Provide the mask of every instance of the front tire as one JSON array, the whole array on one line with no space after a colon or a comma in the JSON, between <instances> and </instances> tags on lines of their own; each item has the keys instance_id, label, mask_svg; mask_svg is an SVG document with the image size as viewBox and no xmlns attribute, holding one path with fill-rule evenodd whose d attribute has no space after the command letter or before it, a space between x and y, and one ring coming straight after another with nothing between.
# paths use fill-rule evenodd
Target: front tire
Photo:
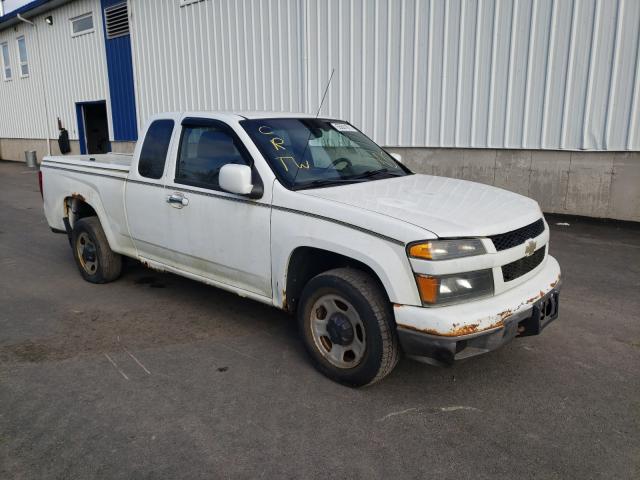
<instances>
[{"instance_id":1,"label":"front tire","mask_svg":"<svg viewBox=\"0 0 640 480\"><path fill-rule=\"evenodd\" d=\"M112 251L105 234L97 217L86 217L75 222L72 234L72 248L75 260L81 274L86 281L99 284L110 282L117 279L121 275L122 265L122 256Z\"/></svg>"},{"instance_id":2,"label":"front tire","mask_svg":"<svg viewBox=\"0 0 640 480\"><path fill-rule=\"evenodd\" d=\"M301 337L315 367L322 373L333 380L349 386L358 387L375 383L390 373L397 364L400 351L389 301L377 281L370 275L359 270L348 268L339 268L322 273L310 280L303 290L297 313Z\"/></svg>"}]
</instances>

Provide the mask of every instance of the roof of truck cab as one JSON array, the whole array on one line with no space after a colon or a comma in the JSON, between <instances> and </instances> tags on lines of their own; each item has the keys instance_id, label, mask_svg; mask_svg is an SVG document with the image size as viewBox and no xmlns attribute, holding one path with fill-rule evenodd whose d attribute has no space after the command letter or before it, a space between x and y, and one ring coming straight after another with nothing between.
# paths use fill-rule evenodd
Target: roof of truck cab
<instances>
[{"instance_id":1,"label":"roof of truck cab","mask_svg":"<svg viewBox=\"0 0 640 480\"><path fill-rule=\"evenodd\" d=\"M250 119L273 118L315 118L315 115L306 113L279 112L268 111L249 111L245 112L237 112L237 115Z\"/></svg>"},{"instance_id":2,"label":"roof of truck cab","mask_svg":"<svg viewBox=\"0 0 640 480\"><path fill-rule=\"evenodd\" d=\"M285 118L315 118L316 115L305 113L279 112L273 111L187 111L185 112L181 112L182 115L193 116L203 116L205 117L213 115L220 116L225 116L236 120L249 119Z\"/></svg>"}]
</instances>

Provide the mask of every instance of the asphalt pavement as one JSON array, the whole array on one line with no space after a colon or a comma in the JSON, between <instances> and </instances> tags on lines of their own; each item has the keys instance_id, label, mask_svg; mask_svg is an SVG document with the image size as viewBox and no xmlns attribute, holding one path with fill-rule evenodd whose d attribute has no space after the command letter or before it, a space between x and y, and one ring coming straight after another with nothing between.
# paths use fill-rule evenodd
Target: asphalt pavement
<instances>
[{"instance_id":1,"label":"asphalt pavement","mask_svg":"<svg viewBox=\"0 0 640 480\"><path fill-rule=\"evenodd\" d=\"M51 233L45 221L35 172L20 164L0 161L0 479L57 479L372 478L639 479L640 471L640 226L547 215L551 228L551 251L564 269L559 318L539 336L518 339L498 351L443 369L403 359L390 377L372 387L355 390L334 383L317 373L308 362L291 318L280 311L180 277L149 270L131 260L118 282L97 286L81 280L65 235Z\"/></svg>"}]
</instances>

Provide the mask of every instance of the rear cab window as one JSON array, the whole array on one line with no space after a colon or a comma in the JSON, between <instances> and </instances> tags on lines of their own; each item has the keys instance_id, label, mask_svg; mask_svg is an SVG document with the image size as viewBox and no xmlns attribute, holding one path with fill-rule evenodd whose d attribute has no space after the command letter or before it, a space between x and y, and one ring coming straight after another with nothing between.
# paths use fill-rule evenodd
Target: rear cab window
<instances>
[{"instance_id":1,"label":"rear cab window","mask_svg":"<svg viewBox=\"0 0 640 480\"><path fill-rule=\"evenodd\" d=\"M153 122L149 127L147 131L141 151L138 164L138 172L141 176L152 179L160 179L163 175L169 147L174 127L174 121L169 119L161 119Z\"/></svg>"}]
</instances>

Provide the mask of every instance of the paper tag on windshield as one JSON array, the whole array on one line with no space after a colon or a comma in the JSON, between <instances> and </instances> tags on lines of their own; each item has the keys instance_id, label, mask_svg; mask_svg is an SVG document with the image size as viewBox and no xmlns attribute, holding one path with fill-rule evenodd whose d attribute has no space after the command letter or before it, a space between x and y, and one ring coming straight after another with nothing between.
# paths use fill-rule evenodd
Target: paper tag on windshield
<instances>
[{"instance_id":1,"label":"paper tag on windshield","mask_svg":"<svg viewBox=\"0 0 640 480\"><path fill-rule=\"evenodd\" d=\"M341 132L358 132L355 128L350 125L346 123L331 123L332 126L337 130Z\"/></svg>"}]
</instances>

